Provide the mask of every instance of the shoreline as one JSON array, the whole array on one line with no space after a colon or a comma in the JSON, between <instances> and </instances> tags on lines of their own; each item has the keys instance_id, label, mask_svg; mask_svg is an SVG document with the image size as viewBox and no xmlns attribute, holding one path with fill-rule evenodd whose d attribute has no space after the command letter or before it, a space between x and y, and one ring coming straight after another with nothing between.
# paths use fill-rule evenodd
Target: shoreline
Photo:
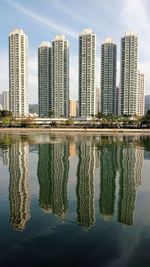
<instances>
[{"instance_id":1,"label":"shoreline","mask_svg":"<svg viewBox=\"0 0 150 267\"><path fill-rule=\"evenodd\" d=\"M87 129L81 128L0 128L0 133L5 133L3 132L12 133L22 133L26 134L31 133L58 133L63 134L70 133L74 134L78 133L88 133L107 134L114 134L112 135L119 134L129 134L150 135L150 129L124 129L126 128L120 129L115 129L117 128L111 129L105 129L107 128L101 129L95 129L85 128Z\"/></svg>"}]
</instances>

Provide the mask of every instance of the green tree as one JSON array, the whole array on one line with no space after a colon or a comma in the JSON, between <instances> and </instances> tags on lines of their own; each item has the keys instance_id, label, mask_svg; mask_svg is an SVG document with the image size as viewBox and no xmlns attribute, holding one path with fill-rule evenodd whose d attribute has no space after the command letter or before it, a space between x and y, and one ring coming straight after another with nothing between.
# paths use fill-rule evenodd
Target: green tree
<instances>
[{"instance_id":1,"label":"green tree","mask_svg":"<svg viewBox=\"0 0 150 267\"><path fill-rule=\"evenodd\" d=\"M6 127L10 125L10 117L4 117L3 116L2 121L3 126L4 126Z\"/></svg>"},{"instance_id":2,"label":"green tree","mask_svg":"<svg viewBox=\"0 0 150 267\"><path fill-rule=\"evenodd\" d=\"M93 114L90 115L93 119L95 115Z\"/></svg>"},{"instance_id":3,"label":"green tree","mask_svg":"<svg viewBox=\"0 0 150 267\"><path fill-rule=\"evenodd\" d=\"M72 125L74 124L74 120L71 118L70 118L66 121L66 125L69 125L67 126Z\"/></svg>"},{"instance_id":4,"label":"green tree","mask_svg":"<svg viewBox=\"0 0 150 267\"><path fill-rule=\"evenodd\" d=\"M150 117L150 110L148 110L146 114L146 117Z\"/></svg>"},{"instance_id":5,"label":"green tree","mask_svg":"<svg viewBox=\"0 0 150 267\"><path fill-rule=\"evenodd\" d=\"M11 111L5 110L1 110L0 113L0 118L7 117L12 117L12 115L13 115Z\"/></svg>"},{"instance_id":6,"label":"green tree","mask_svg":"<svg viewBox=\"0 0 150 267\"><path fill-rule=\"evenodd\" d=\"M49 113L49 118L52 118L54 116L54 112L50 110Z\"/></svg>"},{"instance_id":7,"label":"green tree","mask_svg":"<svg viewBox=\"0 0 150 267\"><path fill-rule=\"evenodd\" d=\"M97 112L99 113L95 116L99 119L100 119L104 117L103 113L101 112Z\"/></svg>"}]
</instances>

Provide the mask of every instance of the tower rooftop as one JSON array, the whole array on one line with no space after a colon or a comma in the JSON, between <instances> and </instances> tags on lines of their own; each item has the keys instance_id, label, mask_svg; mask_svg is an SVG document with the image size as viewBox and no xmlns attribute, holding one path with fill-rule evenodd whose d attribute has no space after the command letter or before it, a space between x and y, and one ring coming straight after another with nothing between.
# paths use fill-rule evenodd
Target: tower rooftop
<instances>
[{"instance_id":1,"label":"tower rooftop","mask_svg":"<svg viewBox=\"0 0 150 267\"><path fill-rule=\"evenodd\" d=\"M125 34L125 36L137 36L137 34L135 32L131 31L127 31Z\"/></svg>"},{"instance_id":2,"label":"tower rooftop","mask_svg":"<svg viewBox=\"0 0 150 267\"><path fill-rule=\"evenodd\" d=\"M93 30L89 28L87 28L83 30L81 34L81 35L86 34L93 34Z\"/></svg>"},{"instance_id":3,"label":"tower rooftop","mask_svg":"<svg viewBox=\"0 0 150 267\"><path fill-rule=\"evenodd\" d=\"M51 43L47 41L43 41L43 43L42 41L39 47L51 47Z\"/></svg>"},{"instance_id":4,"label":"tower rooftop","mask_svg":"<svg viewBox=\"0 0 150 267\"><path fill-rule=\"evenodd\" d=\"M14 34L24 34L24 31L20 28L16 28L12 30L9 35Z\"/></svg>"},{"instance_id":5,"label":"tower rooftop","mask_svg":"<svg viewBox=\"0 0 150 267\"><path fill-rule=\"evenodd\" d=\"M111 37L107 37L107 39L106 37L104 43L111 43L115 44L115 43Z\"/></svg>"}]
</instances>

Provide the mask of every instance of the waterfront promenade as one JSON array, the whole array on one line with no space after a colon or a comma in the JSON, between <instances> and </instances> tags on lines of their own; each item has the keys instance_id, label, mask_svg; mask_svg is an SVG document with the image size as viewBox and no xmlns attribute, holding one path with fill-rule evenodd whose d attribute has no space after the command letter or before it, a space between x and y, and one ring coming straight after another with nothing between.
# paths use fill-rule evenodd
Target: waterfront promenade
<instances>
[{"instance_id":1,"label":"waterfront promenade","mask_svg":"<svg viewBox=\"0 0 150 267\"><path fill-rule=\"evenodd\" d=\"M92 128L0 128L0 133L2 132L6 132L13 133L11 132L26 133L32 133L36 132L41 133L79 133L87 133L106 134L113 134L111 135L118 134L131 134L150 135L150 129L131 129L123 128L119 129L113 128L110 129L106 128L98 128L100 129Z\"/></svg>"}]
</instances>

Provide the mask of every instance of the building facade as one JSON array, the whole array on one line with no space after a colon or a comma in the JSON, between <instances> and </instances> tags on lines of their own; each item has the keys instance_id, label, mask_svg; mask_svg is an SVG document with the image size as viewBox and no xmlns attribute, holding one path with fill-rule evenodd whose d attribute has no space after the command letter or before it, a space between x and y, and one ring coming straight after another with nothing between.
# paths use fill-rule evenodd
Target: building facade
<instances>
[{"instance_id":1,"label":"building facade","mask_svg":"<svg viewBox=\"0 0 150 267\"><path fill-rule=\"evenodd\" d=\"M54 143L48 144L39 144L39 148L38 175L40 191L39 198L39 202L40 206L44 211L56 214L60 219L64 219L67 212L68 207L67 192L67 188L69 168L69 159L68 161L69 154L69 149L68 142L60 143Z\"/></svg>"},{"instance_id":2,"label":"building facade","mask_svg":"<svg viewBox=\"0 0 150 267\"><path fill-rule=\"evenodd\" d=\"M119 115L117 116L121 115L121 111L120 108L121 110L120 103L121 99L120 98L120 86L116 86L116 115Z\"/></svg>"},{"instance_id":3,"label":"building facade","mask_svg":"<svg viewBox=\"0 0 150 267\"><path fill-rule=\"evenodd\" d=\"M29 142L27 141L17 140L17 141L13 143L9 150L9 169L10 177L9 190L10 212L10 223L12 228L22 231L25 229L26 225L30 218L30 199L29 178Z\"/></svg>"},{"instance_id":4,"label":"building facade","mask_svg":"<svg viewBox=\"0 0 150 267\"><path fill-rule=\"evenodd\" d=\"M96 113L96 105L95 101L96 95L96 87L95 83L96 67L96 34L90 29L85 29L81 34L79 37L79 116L81 117L85 117L93 115L97 114Z\"/></svg>"},{"instance_id":5,"label":"building facade","mask_svg":"<svg viewBox=\"0 0 150 267\"><path fill-rule=\"evenodd\" d=\"M116 114L116 73L117 51L117 47L116 45L111 38L107 38L101 47L101 111L104 115L111 114Z\"/></svg>"},{"instance_id":6,"label":"building facade","mask_svg":"<svg viewBox=\"0 0 150 267\"><path fill-rule=\"evenodd\" d=\"M70 99L69 102L69 117L77 117L77 104L76 100Z\"/></svg>"},{"instance_id":7,"label":"building facade","mask_svg":"<svg viewBox=\"0 0 150 267\"><path fill-rule=\"evenodd\" d=\"M2 104L3 110L9 110L9 91L2 91Z\"/></svg>"},{"instance_id":8,"label":"building facade","mask_svg":"<svg viewBox=\"0 0 150 267\"><path fill-rule=\"evenodd\" d=\"M105 145L101 144L100 149L100 196L99 203L100 211L104 218L109 219L112 215L113 217L115 202L115 194L116 186L115 188L116 172L116 161L117 145L113 143L108 144L104 143L104 144Z\"/></svg>"},{"instance_id":9,"label":"building facade","mask_svg":"<svg viewBox=\"0 0 150 267\"><path fill-rule=\"evenodd\" d=\"M133 225L133 218L135 206L136 194L135 173L135 164L136 160L135 155L135 149L133 145L129 144L125 147L121 146L120 153L120 162L119 183L119 190L118 211L118 221L126 225Z\"/></svg>"},{"instance_id":10,"label":"building facade","mask_svg":"<svg viewBox=\"0 0 150 267\"><path fill-rule=\"evenodd\" d=\"M78 158L77 175L77 183L76 187L77 201L77 220L79 224L80 225L84 228L91 228L95 223L95 192L94 188L95 170L95 151L93 148L94 142L93 144L92 139L87 139L83 138L82 143L79 143L77 149Z\"/></svg>"},{"instance_id":11,"label":"building facade","mask_svg":"<svg viewBox=\"0 0 150 267\"><path fill-rule=\"evenodd\" d=\"M15 117L26 116L27 116L29 112L28 95L28 38L25 34L22 29L14 29L9 35L9 107Z\"/></svg>"},{"instance_id":12,"label":"building facade","mask_svg":"<svg viewBox=\"0 0 150 267\"><path fill-rule=\"evenodd\" d=\"M138 64L138 38L134 33L130 32L129 33L125 33L127 34L121 38L121 114L130 115L136 115L137 113L137 84Z\"/></svg>"},{"instance_id":13,"label":"building facade","mask_svg":"<svg viewBox=\"0 0 150 267\"><path fill-rule=\"evenodd\" d=\"M50 117L51 103L51 44L48 42L42 42L38 49L38 91L39 111L39 117Z\"/></svg>"},{"instance_id":14,"label":"building facade","mask_svg":"<svg viewBox=\"0 0 150 267\"><path fill-rule=\"evenodd\" d=\"M100 102L101 98L100 89L98 88L96 88L96 114L98 114L100 112L101 108L101 103Z\"/></svg>"},{"instance_id":15,"label":"building facade","mask_svg":"<svg viewBox=\"0 0 150 267\"><path fill-rule=\"evenodd\" d=\"M68 117L69 115L69 45L68 40L66 40L65 36L61 35L59 35L53 40L52 45L52 83L51 104L51 113L52 111L54 117L57 118L64 117Z\"/></svg>"},{"instance_id":16,"label":"building facade","mask_svg":"<svg viewBox=\"0 0 150 267\"><path fill-rule=\"evenodd\" d=\"M145 101L144 96L144 74L139 72L138 73L138 85L137 90L138 88L137 97L137 115L139 116L143 116L144 114L144 109L145 109L144 105Z\"/></svg>"}]
</instances>

